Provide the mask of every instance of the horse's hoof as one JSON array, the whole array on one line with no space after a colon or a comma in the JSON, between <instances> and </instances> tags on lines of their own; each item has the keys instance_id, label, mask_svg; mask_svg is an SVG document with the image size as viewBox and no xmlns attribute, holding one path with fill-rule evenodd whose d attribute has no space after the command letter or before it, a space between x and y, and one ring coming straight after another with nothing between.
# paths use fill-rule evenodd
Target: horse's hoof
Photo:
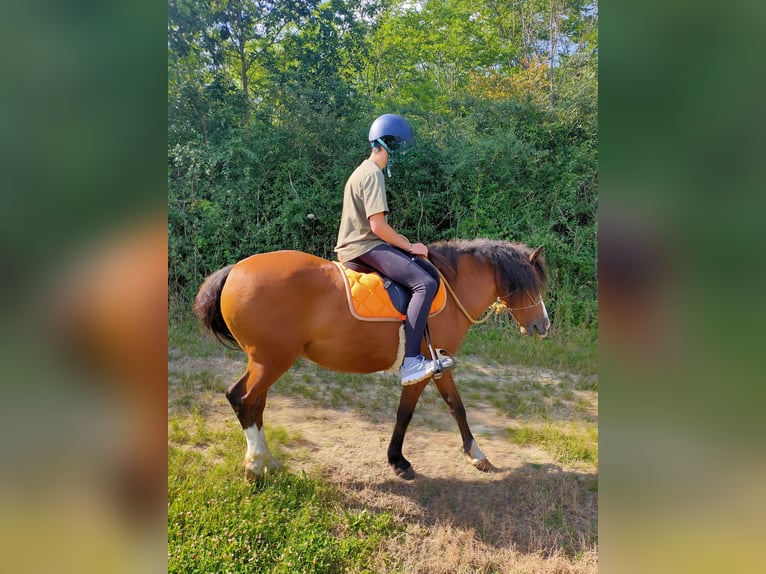
<instances>
[{"instance_id":1,"label":"horse's hoof","mask_svg":"<svg viewBox=\"0 0 766 574\"><path fill-rule=\"evenodd\" d=\"M408 467L402 468L397 466L393 466L393 470L398 477L404 480L412 480L416 477L413 469L411 465L406 466Z\"/></svg>"},{"instance_id":2,"label":"horse's hoof","mask_svg":"<svg viewBox=\"0 0 766 574\"><path fill-rule=\"evenodd\" d=\"M488 461L490 460L486 459L475 460L471 462L474 466L474 467L483 472L496 472L497 468Z\"/></svg>"},{"instance_id":3,"label":"horse's hoof","mask_svg":"<svg viewBox=\"0 0 766 574\"><path fill-rule=\"evenodd\" d=\"M252 484L253 483L257 481L261 478L261 475L257 474L252 470L249 468L245 467L245 477L248 482Z\"/></svg>"},{"instance_id":4,"label":"horse's hoof","mask_svg":"<svg viewBox=\"0 0 766 574\"><path fill-rule=\"evenodd\" d=\"M269 457L265 459L246 460L244 464L245 473L245 477L248 482L252 483L259 480L268 473L273 473L282 469L283 467L280 461L273 457Z\"/></svg>"}]
</instances>

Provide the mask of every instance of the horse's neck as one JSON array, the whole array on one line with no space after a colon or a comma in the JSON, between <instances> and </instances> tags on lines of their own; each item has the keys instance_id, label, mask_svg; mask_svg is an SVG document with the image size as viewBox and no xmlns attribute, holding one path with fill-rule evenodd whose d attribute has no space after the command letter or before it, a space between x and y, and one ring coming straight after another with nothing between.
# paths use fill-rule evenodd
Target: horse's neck
<instances>
[{"instance_id":1,"label":"horse's neck","mask_svg":"<svg viewBox=\"0 0 766 574\"><path fill-rule=\"evenodd\" d=\"M489 264L480 262L471 257L461 257L458 263L459 267L458 277L454 289L465 309L475 318L481 315L497 297L497 292L494 269Z\"/></svg>"}]
</instances>

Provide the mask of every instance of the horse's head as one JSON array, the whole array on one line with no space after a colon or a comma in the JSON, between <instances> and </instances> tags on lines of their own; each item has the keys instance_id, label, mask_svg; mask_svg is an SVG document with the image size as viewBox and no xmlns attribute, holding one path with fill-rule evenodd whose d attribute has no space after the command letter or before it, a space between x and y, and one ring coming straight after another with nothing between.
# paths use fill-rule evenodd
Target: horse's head
<instances>
[{"instance_id":1,"label":"horse's head","mask_svg":"<svg viewBox=\"0 0 766 574\"><path fill-rule=\"evenodd\" d=\"M486 305L486 299L479 301L482 297L498 298L516 321L524 335L546 337L550 328L550 322L543 299L547 284L547 266L542 251L542 246L532 250L526 244L480 238L475 240L440 242L429 246L429 257L446 278L460 284L466 292L476 293L475 309L479 309L482 304ZM458 260L465 257L465 265L459 269ZM487 279L494 280L492 285L486 283Z\"/></svg>"},{"instance_id":2,"label":"horse's head","mask_svg":"<svg viewBox=\"0 0 766 574\"><path fill-rule=\"evenodd\" d=\"M542 245L529 254L529 262L533 269L536 281L523 287L518 287L507 295L500 297L515 321L519 324L521 333L530 336L537 335L541 337L546 337L550 328L550 322L543 299L543 295L545 288L545 278L544 263L541 257Z\"/></svg>"}]
</instances>

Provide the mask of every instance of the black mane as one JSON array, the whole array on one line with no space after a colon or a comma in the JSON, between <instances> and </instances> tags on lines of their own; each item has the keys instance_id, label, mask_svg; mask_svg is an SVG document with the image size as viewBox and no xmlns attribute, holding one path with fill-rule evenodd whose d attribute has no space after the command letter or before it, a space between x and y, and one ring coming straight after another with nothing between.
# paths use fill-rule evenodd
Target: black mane
<instances>
[{"instance_id":1,"label":"black mane","mask_svg":"<svg viewBox=\"0 0 766 574\"><path fill-rule=\"evenodd\" d=\"M459 275L458 262L459 255L470 255L491 265L495 271L495 279L499 292L509 293L517 289L538 291L543 294L547 286L547 267L543 254L538 255L534 263L530 263L529 257L533 250L525 244L486 239L476 239L472 240L454 240L437 242L428 246L430 260L445 276L449 281L454 282Z\"/></svg>"}]
</instances>

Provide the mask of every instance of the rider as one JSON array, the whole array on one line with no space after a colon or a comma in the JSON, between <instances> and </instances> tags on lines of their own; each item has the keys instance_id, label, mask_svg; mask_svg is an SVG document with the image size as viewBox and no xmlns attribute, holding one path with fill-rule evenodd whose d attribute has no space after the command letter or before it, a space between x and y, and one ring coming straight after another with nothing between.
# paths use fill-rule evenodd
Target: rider
<instances>
[{"instance_id":1,"label":"rider","mask_svg":"<svg viewBox=\"0 0 766 574\"><path fill-rule=\"evenodd\" d=\"M387 222L388 207L383 168L390 178L394 153L402 153L414 145L414 135L408 122L397 114L384 114L375 119L370 128L368 137L371 147L370 157L360 164L351 175L345 185L342 216L335 250L341 263L359 262L378 271L393 280L409 288L412 294L406 314L405 327L405 355L401 370L401 385L415 384L432 376L435 370L434 362L419 353L430 308L439 286L438 272L425 258L428 254L428 247L422 243L412 243L393 229Z\"/></svg>"}]
</instances>

